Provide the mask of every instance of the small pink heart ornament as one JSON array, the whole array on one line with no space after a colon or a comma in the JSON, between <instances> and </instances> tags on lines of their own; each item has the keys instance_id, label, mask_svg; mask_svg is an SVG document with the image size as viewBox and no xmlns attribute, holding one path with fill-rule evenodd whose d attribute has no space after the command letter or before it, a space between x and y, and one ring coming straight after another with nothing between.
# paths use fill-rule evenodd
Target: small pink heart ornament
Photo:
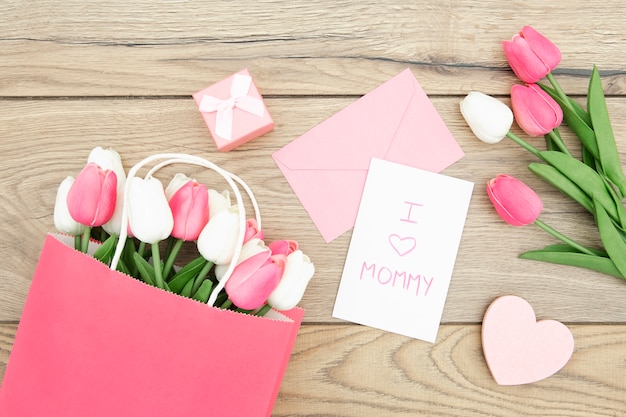
<instances>
[{"instance_id":1,"label":"small pink heart ornament","mask_svg":"<svg viewBox=\"0 0 626 417\"><path fill-rule=\"evenodd\" d=\"M556 373L569 361L574 349L574 339L570 330L563 324L554 320L537 320L533 309L527 301L517 296L508 295L497 298L488 308L483 318L482 331L482 342L484 355L489 369L496 382L500 385L518 385L532 383L546 378Z\"/></svg>"}]
</instances>

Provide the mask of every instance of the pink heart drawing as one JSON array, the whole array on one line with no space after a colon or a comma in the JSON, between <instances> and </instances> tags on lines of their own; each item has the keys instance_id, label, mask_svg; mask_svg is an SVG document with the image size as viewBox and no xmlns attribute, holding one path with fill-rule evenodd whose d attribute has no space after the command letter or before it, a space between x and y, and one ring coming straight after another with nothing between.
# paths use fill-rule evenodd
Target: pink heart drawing
<instances>
[{"instance_id":1,"label":"pink heart drawing","mask_svg":"<svg viewBox=\"0 0 626 417\"><path fill-rule=\"evenodd\" d=\"M391 234L389 237L389 242L393 248L401 257L406 255L415 249L416 245L416 239L412 237L401 237L396 234Z\"/></svg>"},{"instance_id":2,"label":"pink heart drawing","mask_svg":"<svg viewBox=\"0 0 626 417\"><path fill-rule=\"evenodd\" d=\"M546 378L556 373L569 361L574 349L574 341L572 333L566 326L556 320L543 320L537 321L534 311L528 302L520 297L508 295L497 298L488 308L484 316L482 327L482 342L484 355L491 374L499 385L519 385L535 382Z\"/></svg>"}]
</instances>

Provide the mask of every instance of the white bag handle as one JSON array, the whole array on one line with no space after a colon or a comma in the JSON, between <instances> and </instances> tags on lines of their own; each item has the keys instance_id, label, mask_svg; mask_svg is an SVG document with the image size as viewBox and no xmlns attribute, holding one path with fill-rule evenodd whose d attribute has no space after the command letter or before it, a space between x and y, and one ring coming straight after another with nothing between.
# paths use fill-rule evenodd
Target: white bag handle
<instances>
[{"instance_id":1,"label":"white bag handle","mask_svg":"<svg viewBox=\"0 0 626 417\"><path fill-rule=\"evenodd\" d=\"M165 153L149 156L132 167L128 173L124 189L124 203L122 212L120 236L110 268L115 271L128 235L128 199L131 180L144 165L163 159L165 160L154 166L146 175L145 179L151 178L154 173L166 165L177 163L184 163L201 166L213 170L223 177L230 186L236 198L236 203L239 208L239 229L237 239L237 243L233 257L224 275L212 292L207 304L213 306L218 295L230 277L236 265L240 255L246 230L246 215L242 197L238 187L237 182L245 191L251 200L255 213L255 217L259 228L261 228L260 212L255 198L251 190L243 180L230 172L205 159L193 155L176 153Z\"/></svg>"}]
</instances>

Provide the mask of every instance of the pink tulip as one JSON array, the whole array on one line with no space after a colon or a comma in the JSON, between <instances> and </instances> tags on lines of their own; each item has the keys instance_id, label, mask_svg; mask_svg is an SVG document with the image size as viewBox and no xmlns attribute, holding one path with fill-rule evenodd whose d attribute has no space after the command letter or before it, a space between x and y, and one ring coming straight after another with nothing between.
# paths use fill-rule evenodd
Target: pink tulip
<instances>
[{"instance_id":1,"label":"pink tulip","mask_svg":"<svg viewBox=\"0 0 626 417\"><path fill-rule=\"evenodd\" d=\"M264 240L264 233L258 226L256 219L248 219L246 223L246 230L243 242L244 244L254 238L258 238L260 240Z\"/></svg>"},{"instance_id":2,"label":"pink tulip","mask_svg":"<svg viewBox=\"0 0 626 417\"><path fill-rule=\"evenodd\" d=\"M231 301L238 307L247 310L252 310L262 306L280 282L285 267L286 257L283 255L273 255L267 250L250 257L237 265L233 271L225 286L225 289Z\"/></svg>"},{"instance_id":3,"label":"pink tulip","mask_svg":"<svg viewBox=\"0 0 626 417\"><path fill-rule=\"evenodd\" d=\"M521 85L517 84L511 88L511 98L513 111L517 124L529 135L535 137L546 135L561 124L563 120L563 113L561 108L552 97L545 92L536 84Z\"/></svg>"},{"instance_id":4,"label":"pink tulip","mask_svg":"<svg viewBox=\"0 0 626 417\"><path fill-rule=\"evenodd\" d=\"M298 242L291 240L279 240L273 242L268 245L273 255L281 254L287 256L289 255L298 249Z\"/></svg>"},{"instance_id":5,"label":"pink tulip","mask_svg":"<svg viewBox=\"0 0 626 417\"><path fill-rule=\"evenodd\" d=\"M524 26L520 33L513 36L512 41L503 41L502 46L510 66L518 78L526 83L534 83L544 77L560 63L561 59L561 54L558 48L550 41L530 26Z\"/></svg>"},{"instance_id":6,"label":"pink tulip","mask_svg":"<svg viewBox=\"0 0 626 417\"><path fill-rule=\"evenodd\" d=\"M170 236L186 241L192 241L197 239L200 233L207 223L209 215L208 194L206 187L193 180L189 180L173 194L169 201L169 205L173 215L174 226Z\"/></svg>"},{"instance_id":7,"label":"pink tulip","mask_svg":"<svg viewBox=\"0 0 626 417\"><path fill-rule=\"evenodd\" d=\"M514 177L508 175L500 174L488 182L487 187L487 193L499 216L508 223L514 226L523 226L534 222L538 217L543 208L542 202L539 196L528 186Z\"/></svg>"},{"instance_id":8,"label":"pink tulip","mask_svg":"<svg viewBox=\"0 0 626 417\"><path fill-rule=\"evenodd\" d=\"M95 163L91 162L86 165L76 178L69 191L67 197L67 204L69 212L73 219L78 222L87 226L94 227L102 225L110 220L114 212L116 204L116 199L117 175L111 170L105 170L101 168Z\"/></svg>"}]
</instances>

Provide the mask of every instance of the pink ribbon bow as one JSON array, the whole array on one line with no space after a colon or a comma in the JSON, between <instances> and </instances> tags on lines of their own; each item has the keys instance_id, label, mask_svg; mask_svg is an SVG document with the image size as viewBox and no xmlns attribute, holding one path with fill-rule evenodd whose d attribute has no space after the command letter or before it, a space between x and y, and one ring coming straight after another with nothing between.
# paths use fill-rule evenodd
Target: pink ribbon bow
<instances>
[{"instance_id":1,"label":"pink ribbon bow","mask_svg":"<svg viewBox=\"0 0 626 417\"><path fill-rule=\"evenodd\" d=\"M221 99L207 95L203 95L199 107L200 112L208 113L217 112L216 117L216 126L215 130L217 135L227 140L232 140L233 114L235 107L262 118L264 114L264 105L262 100L248 95L252 80L250 76L238 74L234 74L230 92L230 97L226 99Z\"/></svg>"}]
</instances>

